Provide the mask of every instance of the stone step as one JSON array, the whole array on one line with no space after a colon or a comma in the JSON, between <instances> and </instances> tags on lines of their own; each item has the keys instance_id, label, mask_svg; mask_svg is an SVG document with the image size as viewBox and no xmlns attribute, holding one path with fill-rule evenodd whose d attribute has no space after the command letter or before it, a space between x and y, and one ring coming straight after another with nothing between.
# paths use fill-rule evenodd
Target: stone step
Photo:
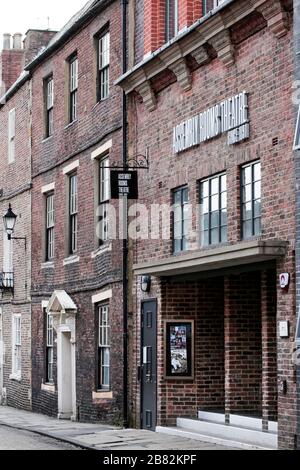
<instances>
[{"instance_id":1,"label":"stone step","mask_svg":"<svg viewBox=\"0 0 300 470\"><path fill-rule=\"evenodd\" d=\"M199 441L203 443L214 444L214 445L242 450L272 450L277 449L272 447L262 447L261 445L257 445L249 444L220 437L213 436L203 435L197 432L193 432L192 430L176 427L157 427L156 430L157 433L188 439Z\"/></svg>"},{"instance_id":2,"label":"stone step","mask_svg":"<svg viewBox=\"0 0 300 470\"><path fill-rule=\"evenodd\" d=\"M240 442L266 448L272 448L274 449L278 447L278 437L276 433L272 432L264 432L257 430L239 426L222 424L215 422L184 418L177 418L177 427L185 430L203 435L212 436L217 438L226 439L236 442Z\"/></svg>"}]
</instances>

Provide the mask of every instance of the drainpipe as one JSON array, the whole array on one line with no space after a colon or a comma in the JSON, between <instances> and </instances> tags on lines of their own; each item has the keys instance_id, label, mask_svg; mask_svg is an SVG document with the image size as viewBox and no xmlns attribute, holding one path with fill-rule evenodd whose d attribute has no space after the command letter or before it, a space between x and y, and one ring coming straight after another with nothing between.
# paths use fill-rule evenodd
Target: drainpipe
<instances>
[{"instance_id":1,"label":"drainpipe","mask_svg":"<svg viewBox=\"0 0 300 470\"><path fill-rule=\"evenodd\" d=\"M295 153L296 179L296 289L297 293L296 298L296 306L297 318L300 307L300 297L298 293L300 284L299 268L300 264L300 225L299 221L300 205L300 152L298 149ZM300 80L300 0L294 0L294 24L295 70L295 80ZM300 365L296 362L295 366L296 370L297 392L296 391L297 407L297 427L295 439L295 447L300 450ZM295 114L295 122L297 116Z\"/></svg>"},{"instance_id":2,"label":"drainpipe","mask_svg":"<svg viewBox=\"0 0 300 470\"><path fill-rule=\"evenodd\" d=\"M124 428L128 428L128 301L127 297L128 289L128 242L127 238L128 234L127 199L124 198L124 211L126 231L123 242L123 360L124 364L123 371L123 424ZM127 72L127 0L121 0L122 12L122 72L123 74ZM127 169L127 100L125 92L123 90L122 103L122 127L123 131L122 142L123 166Z\"/></svg>"}]
</instances>

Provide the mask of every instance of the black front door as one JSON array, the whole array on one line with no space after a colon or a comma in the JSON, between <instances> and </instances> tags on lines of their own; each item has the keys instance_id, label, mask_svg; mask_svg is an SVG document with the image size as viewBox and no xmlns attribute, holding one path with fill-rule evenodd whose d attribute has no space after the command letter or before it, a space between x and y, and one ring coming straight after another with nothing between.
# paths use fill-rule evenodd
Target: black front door
<instances>
[{"instance_id":1,"label":"black front door","mask_svg":"<svg viewBox=\"0 0 300 470\"><path fill-rule=\"evenodd\" d=\"M156 421L157 407L156 402L157 396L157 304L155 300L153 301L147 301L142 303L141 320L142 325L141 340L141 414L141 427L144 429L155 431L156 425Z\"/></svg>"}]
</instances>

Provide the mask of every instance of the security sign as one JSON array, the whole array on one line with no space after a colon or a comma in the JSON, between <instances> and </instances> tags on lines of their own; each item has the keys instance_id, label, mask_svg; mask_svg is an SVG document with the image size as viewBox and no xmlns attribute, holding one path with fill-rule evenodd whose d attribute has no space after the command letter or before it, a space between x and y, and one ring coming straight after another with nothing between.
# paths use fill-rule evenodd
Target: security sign
<instances>
[{"instance_id":1,"label":"security sign","mask_svg":"<svg viewBox=\"0 0 300 470\"><path fill-rule=\"evenodd\" d=\"M111 199L120 199L126 197L130 200L138 200L138 171L111 171Z\"/></svg>"}]
</instances>

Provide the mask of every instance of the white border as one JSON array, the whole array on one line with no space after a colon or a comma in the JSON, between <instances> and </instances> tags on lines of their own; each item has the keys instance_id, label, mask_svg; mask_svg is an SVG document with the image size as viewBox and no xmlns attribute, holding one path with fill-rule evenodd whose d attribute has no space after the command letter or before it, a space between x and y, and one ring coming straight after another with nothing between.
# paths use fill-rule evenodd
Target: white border
<instances>
[{"instance_id":1,"label":"white border","mask_svg":"<svg viewBox=\"0 0 300 470\"><path fill-rule=\"evenodd\" d=\"M55 183L53 183L55 182L51 183L42 187L41 189L41 193L44 194L55 190Z\"/></svg>"},{"instance_id":2,"label":"white border","mask_svg":"<svg viewBox=\"0 0 300 470\"><path fill-rule=\"evenodd\" d=\"M63 174L66 175L70 173L74 170L78 168L80 165L80 164L79 160L77 160L67 166L63 168Z\"/></svg>"},{"instance_id":3,"label":"white border","mask_svg":"<svg viewBox=\"0 0 300 470\"><path fill-rule=\"evenodd\" d=\"M93 151L91 155L91 159L93 160L99 157L100 157L109 151L112 147L112 140L110 140L98 148L94 151Z\"/></svg>"},{"instance_id":4,"label":"white border","mask_svg":"<svg viewBox=\"0 0 300 470\"><path fill-rule=\"evenodd\" d=\"M110 299L112 298L112 290L107 290L107 291L97 294L92 297L92 302L93 304L97 304Z\"/></svg>"}]
</instances>

